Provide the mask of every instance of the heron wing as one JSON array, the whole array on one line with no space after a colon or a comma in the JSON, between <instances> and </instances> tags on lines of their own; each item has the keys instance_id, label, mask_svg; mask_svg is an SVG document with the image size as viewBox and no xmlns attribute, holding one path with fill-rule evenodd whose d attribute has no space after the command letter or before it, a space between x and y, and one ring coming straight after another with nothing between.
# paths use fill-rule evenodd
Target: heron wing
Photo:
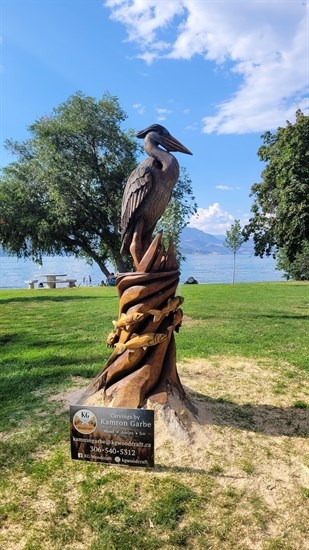
<instances>
[{"instance_id":1,"label":"heron wing","mask_svg":"<svg viewBox=\"0 0 309 550\"><path fill-rule=\"evenodd\" d=\"M145 198L151 190L152 184L152 173L147 161L137 167L130 176L128 180L124 191L122 205L122 213L121 217L122 233L123 237L130 229L130 224L136 220L137 211L138 211Z\"/></svg>"}]
</instances>

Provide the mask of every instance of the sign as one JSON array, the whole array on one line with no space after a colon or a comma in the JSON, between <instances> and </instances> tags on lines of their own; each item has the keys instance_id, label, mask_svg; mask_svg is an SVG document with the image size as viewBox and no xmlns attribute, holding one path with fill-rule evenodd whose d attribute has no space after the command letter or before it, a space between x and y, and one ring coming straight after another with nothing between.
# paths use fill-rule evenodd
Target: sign
<instances>
[{"instance_id":1,"label":"sign","mask_svg":"<svg viewBox=\"0 0 309 550\"><path fill-rule=\"evenodd\" d=\"M154 410L93 407L82 405L71 405L70 410L71 452L72 459L130 466L154 467Z\"/></svg>"}]
</instances>

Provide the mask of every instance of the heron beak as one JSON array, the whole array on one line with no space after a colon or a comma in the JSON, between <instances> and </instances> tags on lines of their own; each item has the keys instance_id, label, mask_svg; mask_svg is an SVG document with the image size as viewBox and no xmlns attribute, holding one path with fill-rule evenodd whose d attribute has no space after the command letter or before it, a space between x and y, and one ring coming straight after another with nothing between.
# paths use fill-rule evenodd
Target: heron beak
<instances>
[{"instance_id":1,"label":"heron beak","mask_svg":"<svg viewBox=\"0 0 309 550\"><path fill-rule=\"evenodd\" d=\"M167 149L167 151L180 152L187 154L192 155L192 152L189 150L175 138L171 135L166 136L166 135L162 136L161 137L161 145Z\"/></svg>"}]
</instances>

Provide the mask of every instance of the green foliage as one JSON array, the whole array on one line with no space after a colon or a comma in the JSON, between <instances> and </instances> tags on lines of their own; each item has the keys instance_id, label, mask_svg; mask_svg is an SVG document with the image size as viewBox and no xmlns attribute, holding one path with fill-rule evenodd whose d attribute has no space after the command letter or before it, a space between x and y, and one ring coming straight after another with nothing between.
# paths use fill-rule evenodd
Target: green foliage
<instances>
[{"instance_id":1,"label":"green foliage","mask_svg":"<svg viewBox=\"0 0 309 550\"><path fill-rule=\"evenodd\" d=\"M179 263L181 263L182 257L180 251L180 242L181 232L188 223L188 219L197 211L197 205L194 198L191 184L191 180L185 169L181 167L179 179L173 191L171 200L165 212L157 224L156 231L163 229L163 240L167 249L171 240L175 247L177 254Z\"/></svg>"},{"instance_id":2,"label":"green foliage","mask_svg":"<svg viewBox=\"0 0 309 550\"><path fill-rule=\"evenodd\" d=\"M231 225L231 229L226 232L225 246L229 248L233 251L235 255L241 246L244 240L242 233L240 222L240 220L235 219L233 224Z\"/></svg>"},{"instance_id":3,"label":"green foliage","mask_svg":"<svg viewBox=\"0 0 309 550\"><path fill-rule=\"evenodd\" d=\"M233 259L233 285L235 281L236 254L241 246L244 241L244 238L242 234L242 231L239 219L235 219L233 224L231 226L230 230L227 230L226 234L225 245L228 248L232 250L234 258Z\"/></svg>"},{"instance_id":4,"label":"green foliage","mask_svg":"<svg viewBox=\"0 0 309 550\"><path fill-rule=\"evenodd\" d=\"M284 277L288 280L291 278L297 280L309 280L309 241L304 241L302 251L296 254L294 261L289 261L285 248L280 249L278 253L277 260L277 268L284 271Z\"/></svg>"},{"instance_id":5,"label":"green foliage","mask_svg":"<svg viewBox=\"0 0 309 550\"><path fill-rule=\"evenodd\" d=\"M122 191L126 178L135 166L137 146L131 132L124 133L119 126L127 118L116 98L107 93L98 101L81 93L77 93L55 109L50 116L41 117L29 127L31 138L21 144L8 139L6 146L18 159L5 168L1 183L0 238L4 248L18 255L40 261L42 254L56 254L62 252L78 256L82 253L88 258L97 262L104 273L108 274L105 264L108 259L120 268L125 268L119 253L120 240L119 231L119 212L121 207Z\"/></svg>"},{"instance_id":6,"label":"green foliage","mask_svg":"<svg viewBox=\"0 0 309 550\"><path fill-rule=\"evenodd\" d=\"M105 264L110 261L120 273L131 267L131 259L120 256L120 218L123 189L128 177L137 164L136 156L141 149L131 131L124 132L120 127L127 116L120 106L117 98L106 93L98 100L78 92L52 111L51 115L41 117L29 127L30 138L24 142L6 141L6 146L18 159L4 168L0 184L0 242L5 250L11 253L40 262L43 254L52 255L62 253L74 255L97 263L105 275L110 274ZM181 203L175 213L176 218L185 214L186 194L192 194L189 177L185 176L175 196L180 196ZM187 215L191 212L189 205Z\"/></svg>"},{"instance_id":7,"label":"green foliage","mask_svg":"<svg viewBox=\"0 0 309 550\"><path fill-rule=\"evenodd\" d=\"M251 209L253 216L244 230L246 240L253 234L256 256L275 254L278 249L284 249L288 262L293 262L298 254L302 254L305 243L308 242L309 228L309 135L309 117L298 110L296 114L296 120L294 124L287 122L287 126L283 128L279 127L275 133L267 132L262 136L264 143L258 151L259 159L267 164L262 173L262 182L252 185L252 194L255 198Z\"/></svg>"}]
</instances>

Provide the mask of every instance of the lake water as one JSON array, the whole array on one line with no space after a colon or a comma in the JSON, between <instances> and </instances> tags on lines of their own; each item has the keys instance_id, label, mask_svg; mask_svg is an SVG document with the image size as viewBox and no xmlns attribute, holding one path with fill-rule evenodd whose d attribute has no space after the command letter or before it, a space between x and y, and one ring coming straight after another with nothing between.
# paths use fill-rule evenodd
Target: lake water
<instances>
[{"instance_id":1,"label":"lake water","mask_svg":"<svg viewBox=\"0 0 309 550\"><path fill-rule=\"evenodd\" d=\"M16 257L9 257L1 256L0 261L0 288L27 288L25 281L33 278L34 274L56 273L62 274L66 273L68 277L77 279L76 286L89 285L89 275L91 278L91 285L97 286L105 278L97 265L89 266L85 261L66 256L44 257L42 267L28 260L17 259ZM216 255L188 254L186 261L182 263L180 280L183 284L191 275L200 283L231 283L233 272L233 255ZM282 272L275 269L276 263L272 258L261 258L253 256L240 255L236 256L236 282L260 282L283 281Z\"/></svg>"}]
</instances>

